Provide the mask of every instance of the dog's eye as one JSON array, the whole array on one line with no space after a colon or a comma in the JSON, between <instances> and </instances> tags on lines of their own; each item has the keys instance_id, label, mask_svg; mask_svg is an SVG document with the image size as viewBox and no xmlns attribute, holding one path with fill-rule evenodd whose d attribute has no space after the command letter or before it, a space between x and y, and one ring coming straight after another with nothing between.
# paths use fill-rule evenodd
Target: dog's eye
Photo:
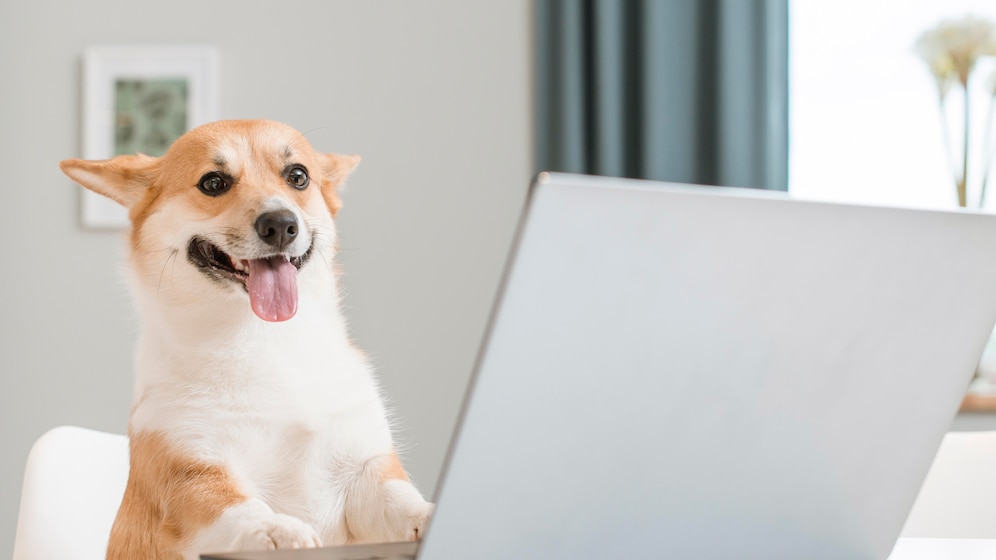
<instances>
[{"instance_id":1,"label":"dog's eye","mask_svg":"<svg viewBox=\"0 0 996 560\"><path fill-rule=\"evenodd\" d=\"M297 189L302 190L308 186L310 180L305 169L299 166L295 166L290 168L286 175L287 184Z\"/></svg>"},{"instance_id":2,"label":"dog's eye","mask_svg":"<svg viewBox=\"0 0 996 560\"><path fill-rule=\"evenodd\" d=\"M210 196L218 196L230 189L230 181L224 176L217 172L210 172L203 176L198 184L198 189L203 193Z\"/></svg>"}]
</instances>

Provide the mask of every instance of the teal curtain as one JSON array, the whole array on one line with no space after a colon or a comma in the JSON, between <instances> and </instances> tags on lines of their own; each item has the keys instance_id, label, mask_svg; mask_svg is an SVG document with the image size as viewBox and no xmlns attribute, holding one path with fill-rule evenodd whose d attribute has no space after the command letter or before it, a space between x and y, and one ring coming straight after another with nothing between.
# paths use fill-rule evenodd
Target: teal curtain
<instances>
[{"instance_id":1,"label":"teal curtain","mask_svg":"<svg viewBox=\"0 0 996 560\"><path fill-rule=\"evenodd\" d=\"M537 169L692 183L777 189L787 189L788 53L788 0L536 0Z\"/></svg>"}]
</instances>

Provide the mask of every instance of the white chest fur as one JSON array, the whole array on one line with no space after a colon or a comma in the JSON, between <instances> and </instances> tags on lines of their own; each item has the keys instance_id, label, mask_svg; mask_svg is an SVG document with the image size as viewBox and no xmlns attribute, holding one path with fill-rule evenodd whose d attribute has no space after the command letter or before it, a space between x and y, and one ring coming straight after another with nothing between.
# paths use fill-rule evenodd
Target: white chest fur
<instances>
[{"instance_id":1,"label":"white chest fur","mask_svg":"<svg viewBox=\"0 0 996 560\"><path fill-rule=\"evenodd\" d=\"M361 471L365 460L393 452L392 437L375 380L361 353L349 344L339 312L327 305L305 306L293 321L276 324L262 322L248 311L227 315L222 312L196 317L153 315L145 319L136 357L137 374L131 425L132 432L160 432L181 452L203 462L224 467L248 494L259 496L277 512L293 515L314 525L322 533L335 528L343 514L344 490ZM176 321L190 321L181 327Z\"/></svg>"}]
</instances>

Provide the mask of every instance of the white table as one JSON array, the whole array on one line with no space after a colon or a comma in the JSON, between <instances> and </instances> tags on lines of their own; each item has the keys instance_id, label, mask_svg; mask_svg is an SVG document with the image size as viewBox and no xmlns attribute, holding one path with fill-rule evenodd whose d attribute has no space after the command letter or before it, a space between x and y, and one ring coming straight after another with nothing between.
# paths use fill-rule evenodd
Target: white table
<instances>
[{"instance_id":1,"label":"white table","mask_svg":"<svg viewBox=\"0 0 996 560\"><path fill-rule=\"evenodd\" d=\"M899 539L889 560L996 560L996 539L935 539L909 538ZM231 560L345 560L361 558L368 558L370 554L356 555L350 552L350 547L341 547L334 549L315 549L226 554L208 557ZM383 545L385 553L410 554L414 547L409 543L396 543L389 545Z\"/></svg>"},{"instance_id":2,"label":"white table","mask_svg":"<svg viewBox=\"0 0 996 560\"><path fill-rule=\"evenodd\" d=\"M996 539L936 539L914 538L900 538L888 560L996 560Z\"/></svg>"}]
</instances>

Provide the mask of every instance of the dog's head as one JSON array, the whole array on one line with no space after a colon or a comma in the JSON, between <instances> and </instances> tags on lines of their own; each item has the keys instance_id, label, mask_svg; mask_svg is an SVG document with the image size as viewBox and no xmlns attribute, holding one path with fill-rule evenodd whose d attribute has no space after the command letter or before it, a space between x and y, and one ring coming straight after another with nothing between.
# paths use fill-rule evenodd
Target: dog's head
<instances>
[{"instance_id":1,"label":"dog's head","mask_svg":"<svg viewBox=\"0 0 996 560\"><path fill-rule=\"evenodd\" d=\"M255 314L266 321L284 321L294 316L298 306L298 285L312 269L326 269L311 280L329 282L335 241L334 218L341 205L338 189L359 161L359 157L315 152L302 134L284 124L268 121L220 121L193 129L178 139L161 159L133 154L100 161L68 160L60 163L62 170L76 182L127 207L132 224L131 251L140 282L158 293L168 291L174 304L227 298L247 300Z\"/></svg>"}]
</instances>

